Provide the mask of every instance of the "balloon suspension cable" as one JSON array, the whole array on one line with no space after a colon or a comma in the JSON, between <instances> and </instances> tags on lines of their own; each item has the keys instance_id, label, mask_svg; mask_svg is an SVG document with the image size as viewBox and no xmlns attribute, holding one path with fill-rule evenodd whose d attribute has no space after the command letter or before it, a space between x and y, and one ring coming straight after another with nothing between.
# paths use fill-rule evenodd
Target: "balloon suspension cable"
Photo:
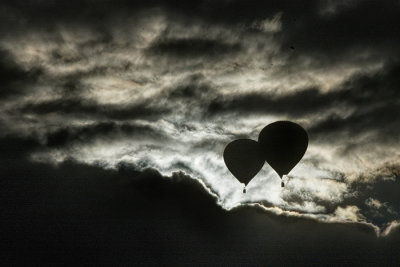
<instances>
[{"instance_id":1,"label":"balloon suspension cable","mask_svg":"<svg viewBox=\"0 0 400 267\"><path fill-rule=\"evenodd\" d=\"M246 193L246 185L243 190L243 193Z\"/></svg>"}]
</instances>

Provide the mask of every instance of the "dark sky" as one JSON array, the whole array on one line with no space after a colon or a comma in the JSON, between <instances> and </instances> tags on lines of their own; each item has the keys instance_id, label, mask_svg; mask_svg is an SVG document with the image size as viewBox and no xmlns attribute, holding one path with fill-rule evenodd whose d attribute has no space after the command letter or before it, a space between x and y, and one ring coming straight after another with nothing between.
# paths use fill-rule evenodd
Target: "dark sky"
<instances>
[{"instance_id":1,"label":"dark sky","mask_svg":"<svg viewBox=\"0 0 400 267\"><path fill-rule=\"evenodd\" d=\"M234 1L38 1L2 1L0 7L0 259L5 265L82 264L131 265L143 264L204 265L330 265L395 265L399 260L397 248L400 243L400 62L400 1ZM291 120L303 126L309 134L309 145L305 156L290 173L286 187L281 189L279 177L267 164L248 186L247 194L242 193L243 186L227 171L222 158L223 148L234 139L247 138L255 140L263 126L278 120Z\"/></svg>"}]
</instances>

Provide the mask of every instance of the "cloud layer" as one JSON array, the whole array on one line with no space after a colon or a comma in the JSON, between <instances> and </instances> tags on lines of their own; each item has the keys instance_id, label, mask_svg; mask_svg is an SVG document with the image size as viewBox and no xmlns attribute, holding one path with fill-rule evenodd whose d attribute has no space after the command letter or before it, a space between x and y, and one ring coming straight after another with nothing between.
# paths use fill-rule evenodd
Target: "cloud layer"
<instances>
[{"instance_id":1,"label":"cloud layer","mask_svg":"<svg viewBox=\"0 0 400 267\"><path fill-rule=\"evenodd\" d=\"M363 223L384 235L399 220L400 142L398 131L400 127L399 62L398 2L352 1L348 2L312 1L305 3L255 1L250 5L242 1L196 2L177 1L172 4L164 1L102 2L97 3L72 1L56 5L42 1L25 4L10 1L3 3L0 12L2 19L0 46L0 130L2 138L16 137L35 141L39 145L28 154L30 161L43 164L64 164L67 160L117 170L121 163L135 165L138 171L151 168L168 177L178 171L198 180L223 209L229 210L245 205L258 205L272 213L285 214L290 217L304 217L326 222ZM224 146L239 137L257 139L259 131L269 122L288 119L303 125L309 133L310 145L305 157L291 173L286 188L282 190L277 176L267 164L248 186L248 194L242 194L242 186L225 168L222 157Z\"/></svg>"},{"instance_id":2,"label":"cloud layer","mask_svg":"<svg viewBox=\"0 0 400 267\"><path fill-rule=\"evenodd\" d=\"M111 170L95 164L88 165L71 160L64 161L56 166L46 163L33 162L29 159L31 152L41 147L41 144L32 139L10 137L1 139L0 164L1 185L0 189L1 233L0 254L4 265L41 265L45 263L63 265L79 265L84 264L111 265L116 263L124 265L155 265L169 263L180 265L199 263L210 265L219 265L300 264L312 264L341 263L358 265L379 264L396 265L399 259L397 251L400 235L398 221L389 227L390 234L378 239L370 226L353 223L320 223L317 219L303 218L265 211L261 205L243 206L227 211L214 204L216 199L208 194L199 182L182 173L174 173L168 177L163 177L155 169L140 170L135 166L128 163L120 163L117 168ZM335 214L341 218L350 219L357 210L353 207L340 209Z\"/></svg>"}]
</instances>

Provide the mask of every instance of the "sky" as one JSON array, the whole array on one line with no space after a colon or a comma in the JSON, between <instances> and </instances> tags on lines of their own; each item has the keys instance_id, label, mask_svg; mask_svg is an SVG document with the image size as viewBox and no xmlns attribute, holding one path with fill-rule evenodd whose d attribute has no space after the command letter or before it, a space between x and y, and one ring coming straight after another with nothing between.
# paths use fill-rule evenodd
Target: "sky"
<instances>
[{"instance_id":1,"label":"sky","mask_svg":"<svg viewBox=\"0 0 400 267\"><path fill-rule=\"evenodd\" d=\"M305 264L396 264L398 257L395 247L400 240L400 75L400 16L400 1L339 0L299 1L246 1L232 0L210 1L49 1L2 1L0 5L0 151L2 254L4 263L22 265L52 263L71 265L77 263L116 264L212 264L216 265ZM281 189L279 176L267 163L248 185L246 194L242 193L243 186L227 169L222 156L225 146L234 139L245 138L257 140L259 132L268 124L279 120L288 120L298 123L307 131L309 138L308 148L303 158L285 179L286 186Z\"/></svg>"}]
</instances>

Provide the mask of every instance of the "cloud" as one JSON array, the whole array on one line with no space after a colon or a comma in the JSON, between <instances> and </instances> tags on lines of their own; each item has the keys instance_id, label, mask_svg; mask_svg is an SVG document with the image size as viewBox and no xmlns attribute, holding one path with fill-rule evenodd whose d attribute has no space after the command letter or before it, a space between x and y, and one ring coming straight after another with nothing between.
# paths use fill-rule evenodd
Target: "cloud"
<instances>
[{"instance_id":1,"label":"cloud","mask_svg":"<svg viewBox=\"0 0 400 267\"><path fill-rule=\"evenodd\" d=\"M387 66L373 75L368 75L359 74L344 82L340 89L328 94L327 98L337 105L344 104L350 110L355 110L350 115L343 118L337 115L332 115L315 127L315 131L324 131L324 125L329 127L328 131L334 131L340 127L357 132L361 132L367 130L379 129L382 134L387 134L386 127L395 128L398 121L397 114L393 111L398 108L398 91L396 89L400 83L395 73L398 71L399 65L396 63Z\"/></svg>"},{"instance_id":2,"label":"cloud","mask_svg":"<svg viewBox=\"0 0 400 267\"><path fill-rule=\"evenodd\" d=\"M281 19L282 15L282 13L276 13L272 19L267 18L263 20L252 22L254 23L250 26L253 28L261 30L265 32L277 32L281 31L282 25Z\"/></svg>"},{"instance_id":3,"label":"cloud","mask_svg":"<svg viewBox=\"0 0 400 267\"><path fill-rule=\"evenodd\" d=\"M120 120L149 117L159 114L162 114L169 111L165 107L153 108L146 103L133 104L129 105L102 105L90 100L89 101L73 98L62 98L60 99L46 101L39 103L27 103L22 109L23 112L30 112L44 115L54 113L62 114L74 116L89 117L102 118Z\"/></svg>"},{"instance_id":4,"label":"cloud","mask_svg":"<svg viewBox=\"0 0 400 267\"><path fill-rule=\"evenodd\" d=\"M329 105L333 104L331 99L327 96L323 94L316 88L310 88L286 95L276 95L276 93L267 94L263 93L236 94L230 97L216 97L210 104L208 110L211 114L215 113L217 114L223 112L235 112L261 114L259 113L269 114L273 113L278 114L289 114L293 116L315 112L320 109L329 108ZM308 101L304 101L305 98Z\"/></svg>"},{"instance_id":5,"label":"cloud","mask_svg":"<svg viewBox=\"0 0 400 267\"><path fill-rule=\"evenodd\" d=\"M39 178L48 167L49 175L60 178L57 182L66 177L116 177L127 183L120 171L136 177L156 177L144 191L141 200L155 198L146 208L153 211L158 206L181 216L198 209L188 194L171 202L171 207L183 200L191 203L181 211L171 210L161 202L170 197L164 189L150 191L166 177L179 177L183 181L198 181L211 196L212 209L218 214L215 221L250 212L240 207L257 203L266 207L258 209L262 215L265 211L279 222L270 227L283 231L278 224L283 221L292 223L299 219L312 218L313 222L304 223L304 231L311 225L321 230L348 234L347 227L354 224L354 234L363 241L381 242L359 231L363 224L369 233L377 227L384 231L398 220L399 212L397 192L398 172L399 85L398 43L396 3L310 1L306 3L253 1L251 5L238 1L173 1L117 1L53 3L42 1L25 4L6 1L0 10L5 22L0 27L0 55L1 89L0 126L4 149L3 161L14 167L25 162ZM222 157L224 146L236 138L249 138L257 141L258 132L268 123L285 119L296 121L308 130L310 143L304 158L291 172L287 188L281 190L279 178L267 164L248 186L248 193L242 194L243 186L226 169ZM118 191L123 189L107 180L100 190L92 179L88 188L83 185L94 201L99 199L96 190L107 196L108 185ZM27 175L19 173L23 176L33 194L58 188L56 184L44 185L36 192ZM82 203L73 201L81 196L77 193L61 204L68 212L75 212L67 205L78 206ZM191 220L205 220L200 216L176 223L203 228ZM257 214L253 223L264 222ZM30 141L18 143L17 136ZM25 210L30 215L41 209ZM152 216L147 210L142 213L143 217ZM286 214L287 218L273 217L277 214ZM374 259L387 255L380 251ZM276 241L280 238L264 231ZM82 198L87 208L93 205ZM245 234L236 240L247 241ZM78 183L71 192L83 187ZM174 184L165 187L173 190ZM254 237L255 243L263 241ZM308 248L317 249L310 243Z\"/></svg>"},{"instance_id":6,"label":"cloud","mask_svg":"<svg viewBox=\"0 0 400 267\"><path fill-rule=\"evenodd\" d=\"M76 142L86 144L94 141L100 138L109 139L126 136L125 137L161 139L162 138L166 139L169 137L164 135L160 132L148 126L142 125L136 125L125 123L119 124L111 121L109 122L104 122L92 125L87 125L80 127L65 127L49 133L47 135L47 146L52 147L59 147L72 144Z\"/></svg>"},{"instance_id":7,"label":"cloud","mask_svg":"<svg viewBox=\"0 0 400 267\"><path fill-rule=\"evenodd\" d=\"M9 97L23 94L26 84L34 83L41 74L42 70L38 67L26 70L22 68L17 64L11 54L4 50L0 50L0 93L1 101Z\"/></svg>"},{"instance_id":8,"label":"cloud","mask_svg":"<svg viewBox=\"0 0 400 267\"><path fill-rule=\"evenodd\" d=\"M339 207L335 210L334 214L334 218L331 219L335 221L337 220L342 221L358 222L362 217L359 212L359 208L355 206L349 206L342 208L343 207Z\"/></svg>"},{"instance_id":9,"label":"cloud","mask_svg":"<svg viewBox=\"0 0 400 267\"><path fill-rule=\"evenodd\" d=\"M22 156L38 148L40 144L21 138L0 138L0 145L8 144L9 150L0 152L1 161L8 158L8 151L12 151L20 159L13 164L0 166L2 181L1 193L2 227L1 237L5 244L1 253L4 263L11 264L35 263L40 264L53 262L78 264L87 262L103 264L117 261L124 264L137 264L142 263L157 264L167 262L179 264L194 262L210 264L234 264L240 262L250 264L265 262L276 264L340 262L363 264L384 260L389 264L398 262L398 254L392 252L399 240L399 233L393 223L390 235L377 239L371 226L354 223L320 223L313 219L276 215L259 207L241 206L229 212L216 205L215 198L206 193L200 183L181 173L176 173L168 177L163 177L154 169L139 171L134 165L121 163L117 169L105 169L100 165L87 165L71 160L56 166L50 164L33 162ZM58 237L49 239L49 235Z\"/></svg>"},{"instance_id":10,"label":"cloud","mask_svg":"<svg viewBox=\"0 0 400 267\"><path fill-rule=\"evenodd\" d=\"M204 57L217 58L223 56L227 54L236 53L240 52L240 44L230 44L219 41L213 40L202 39L188 38L183 38L181 39L175 39L159 40L153 44L149 48L149 53L158 56L164 56L162 55L177 57L187 58L191 59L195 59L199 57Z\"/></svg>"},{"instance_id":11,"label":"cloud","mask_svg":"<svg viewBox=\"0 0 400 267\"><path fill-rule=\"evenodd\" d=\"M284 43L288 46L293 45L300 49L305 53L319 57L329 59L334 59L341 55L346 55L352 52L373 50L373 47L379 48L378 53L385 54L392 52L393 44L398 43L399 39L393 35L396 31L395 26L398 22L398 18L395 14L399 8L398 4L394 2L390 2L383 4L374 2L352 1L346 5L336 4L335 7L343 7L340 12L336 12L333 16L328 16L315 12L315 3L310 3L308 7L303 8L301 11L283 16L283 23L285 31L285 39ZM372 15L375 19L370 19ZM301 13L301 16L295 13ZM385 46L388 50L383 49Z\"/></svg>"}]
</instances>

